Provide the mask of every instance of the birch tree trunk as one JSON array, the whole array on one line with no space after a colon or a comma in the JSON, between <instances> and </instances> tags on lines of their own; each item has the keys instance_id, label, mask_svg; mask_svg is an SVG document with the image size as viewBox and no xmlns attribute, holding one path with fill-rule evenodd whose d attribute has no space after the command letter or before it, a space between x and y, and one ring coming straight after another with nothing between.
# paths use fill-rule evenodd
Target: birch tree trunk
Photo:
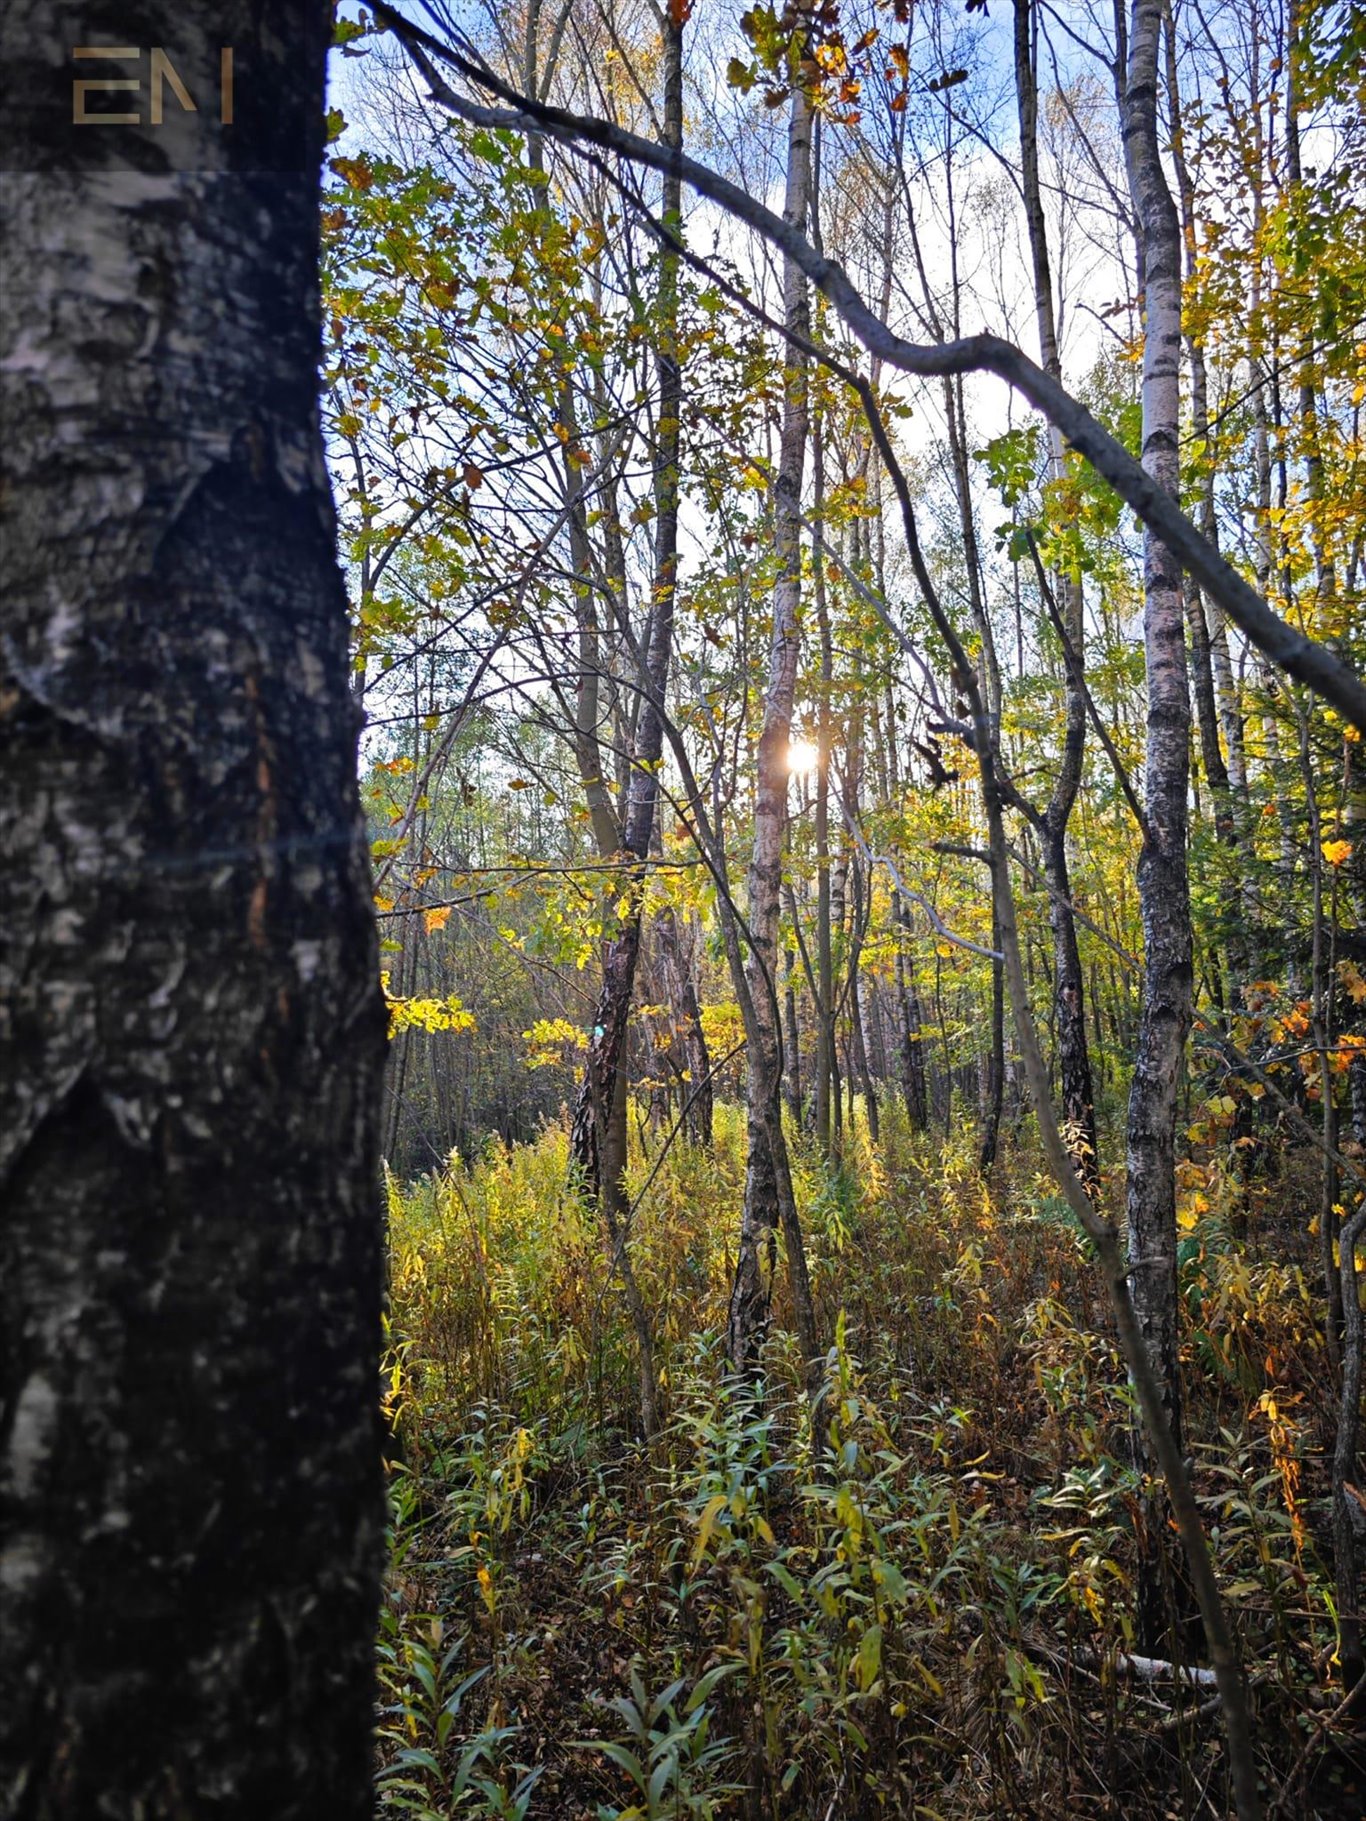
<instances>
[{"instance_id":1,"label":"birch tree trunk","mask_svg":"<svg viewBox=\"0 0 1366 1821\"><path fill-rule=\"evenodd\" d=\"M818 762L815 783L814 821L817 874L817 954L814 1131L823 1156L830 1160L833 1140L832 1093L835 1077L835 1024L829 819L830 770L833 727L831 704L833 685L833 644L822 549L819 540L813 554L813 578L820 657L820 691L817 727ZM824 480L824 452L821 419L818 411L813 442L816 524L823 526Z\"/></svg>"},{"instance_id":2,"label":"birch tree trunk","mask_svg":"<svg viewBox=\"0 0 1366 1821\"><path fill-rule=\"evenodd\" d=\"M149 125L72 132L69 9L18 0L0 26L7 85L0 206L6 256L0 305L6 575L0 684L0 1197L0 1688L0 1810L11 1816L368 1817L383 1502L377 1394L382 1278L377 1119L384 1032L334 515L319 431L318 185L329 11L277 6L268 38L244 0L208 9L141 8L139 43L164 45L198 108ZM81 16L87 42L128 43L127 14L97 3ZM221 131L217 85L223 44L237 53L237 130Z\"/></svg>"},{"instance_id":3,"label":"birch tree trunk","mask_svg":"<svg viewBox=\"0 0 1366 1821\"><path fill-rule=\"evenodd\" d=\"M1192 949L1187 861L1187 803L1191 719L1187 680L1181 567L1161 540L1144 531L1144 628L1147 693L1145 808L1147 828L1137 869L1144 940L1143 996L1127 1127L1127 1201L1130 1282L1137 1319L1159 1382L1163 1410L1179 1449L1183 1445L1178 1353L1175 1193L1175 1142L1179 1084L1192 1003ZM1181 241L1178 219L1161 163L1156 116L1161 0L1133 0L1122 119L1126 164L1145 276L1142 402L1142 467L1173 498L1178 490L1178 392L1181 351ZM1154 1502L1145 1513L1139 1540L1138 1624L1141 1649L1154 1649L1167 1629L1170 1613L1164 1512ZM1135 1450L1144 1469L1156 1473L1145 1431L1135 1426Z\"/></svg>"},{"instance_id":4,"label":"birch tree trunk","mask_svg":"<svg viewBox=\"0 0 1366 1821\"><path fill-rule=\"evenodd\" d=\"M782 1043L776 969L776 947L789 780L787 761L799 650L798 612L801 592L801 499L808 424L808 362L789 347L784 360L784 403L774 509L777 577L772 594L773 615L767 688L757 758L754 841L748 880L748 924L752 947L747 970L754 1025L747 1047L748 1159L741 1232L728 1318L728 1352L737 1371L754 1371L768 1325L775 1227L783 1224L800 1338L809 1363L815 1351L815 1325L781 1122ZM811 112L808 96L797 87L792 97L784 219L800 233L806 225L810 186ZM794 261L783 260L784 320L801 334L807 333L808 305L805 280Z\"/></svg>"}]
</instances>

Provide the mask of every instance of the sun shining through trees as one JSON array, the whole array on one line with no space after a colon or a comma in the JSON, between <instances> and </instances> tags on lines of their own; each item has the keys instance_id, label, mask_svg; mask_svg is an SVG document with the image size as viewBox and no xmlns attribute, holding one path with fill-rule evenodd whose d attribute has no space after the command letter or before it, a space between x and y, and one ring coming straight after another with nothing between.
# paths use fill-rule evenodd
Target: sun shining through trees
<instances>
[{"instance_id":1,"label":"sun shining through trees","mask_svg":"<svg viewBox=\"0 0 1366 1821\"><path fill-rule=\"evenodd\" d=\"M1359 8L1313 0L1135 0L1121 8L868 0L786 9L529 2L503 9L344 9L323 204L324 422L341 527L391 1045L382 1117L390 1216L391 1567L381 1625L380 1809L422 1815L787 1817L1361 1814L1361 1287L1355 1258L1366 1221L1366 823L1362 595L1366 554L1366 33Z\"/></svg>"},{"instance_id":2,"label":"sun shining through trees","mask_svg":"<svg viewBox=\"0 0 1366 1821\"><path fill-rule=\"evenodd\" d=\"M820 748L811 741L796 739L789 742L786 760L788 772L797 777L809 777L817 771L821 762Z\"/></svg>"},{"instance_id":3,"label":"sun shining through trees","mask_svg":"<svg viewBox=\"0 0 1366 1821\"><path fill-rule=\"evenodd\" d=\"M74 43L67 8L10 0L0 16L0 376L6 561L0 651L0 1812L43 1821L109 1816L438 1821L1014 1821L1015 1817L1357 1821L1366 1810L1362 1243L1366 1238L1366 16L1358 0L739 0L505 0L95 8Z\"/></svg>"}]
</instances>

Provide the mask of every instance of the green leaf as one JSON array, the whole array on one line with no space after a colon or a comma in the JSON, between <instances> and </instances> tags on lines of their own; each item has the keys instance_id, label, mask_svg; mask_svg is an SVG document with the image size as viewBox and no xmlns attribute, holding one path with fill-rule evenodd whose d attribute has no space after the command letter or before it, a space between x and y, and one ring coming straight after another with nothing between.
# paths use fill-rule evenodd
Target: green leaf
<instances>
[{"instance_id":1,"label":"green leaf","mask_svg":"<svg viewBox=\"0 0 1366 1821\"><path fill-rule=\"evenodd\" d=\"M881 1668L883 1632L881 1625L872 1625L861 1637L854 1671L860 1687L866 1693L877 1679Z\"/></svg>"}]
</instances>

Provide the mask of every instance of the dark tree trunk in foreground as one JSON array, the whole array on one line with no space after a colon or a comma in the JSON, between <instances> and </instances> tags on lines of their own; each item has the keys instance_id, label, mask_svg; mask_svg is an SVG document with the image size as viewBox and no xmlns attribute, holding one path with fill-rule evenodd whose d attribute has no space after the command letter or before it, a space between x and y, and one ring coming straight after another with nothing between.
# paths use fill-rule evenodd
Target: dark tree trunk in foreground
<instances>
[{"instance_id":1,"label":"dark tree trunk in foreground","mask_svg":"<svg viewBox=\"0 0 1366 1821\"><path fill-rule=\"evenodd\" d=\"M144 46L140 67L72 67L65 9L21 2L4 14L3 272L0 299L6 585L0 645L0 1531L0 1812L18 1817L364 1817L371 1812L372 1643L382 1554L382 1481L376 1394L382 1273L376 1130L383 1029L348 677L346 614L317 418L317 211L328 9L277 6L262 46L247 4L171 9L87 8L78 42ZM99 108L147 104L148 46L162 44L199 109L184 115L168 87L164 128L72 130L71 77L142 75L142 95L97 98ZM216 87L223 44L236 51L236 130L221 130Z\"/></svg>"}]
</instances>

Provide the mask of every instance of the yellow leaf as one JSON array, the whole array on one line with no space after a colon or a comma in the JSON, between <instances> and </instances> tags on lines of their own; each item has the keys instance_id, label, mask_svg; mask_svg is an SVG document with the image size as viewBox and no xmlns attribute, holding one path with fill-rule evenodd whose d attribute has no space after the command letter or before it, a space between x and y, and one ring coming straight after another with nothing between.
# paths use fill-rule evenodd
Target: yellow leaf
<instances>
[{"instance_id":1,"label":"yellow leaf","mask_svg":"<svg viewBox=\"0 0 1366 1821\"><path fill-rule=\"evenodd\" d=\"M429 933L437 931L445 927L449 921L452 910L452 906L442 906L426 910L423 914L423 920L425 928Z\"/></svg>"},{"instance_id":2,"label":"yellow leaf","mask_svg":"<svg viewBox=\"0 0 1366 1821\"><path fill-rule=\"evenodd\" d=\"M389 990L389 976L382 973L381 980L389 1012L389 1034L392 1038L402 1029L419 1029L434 1033L441 1031L456 1033L466 1032L476 1028L476 1016L464 1008L455 995L442 999L430 999L394 997Z\"/></svg>"},{"instance_id":3,"label":"yellow leaf","mask_svg":"<svg viewBox=\"0 0 1366 1821\"><path fill-rule=\"evenodd\" d=\"M704 1555L714 1529L718 1513L728 1504L728 1494L718 1494L710 1498L703 1510L700 1521L698 1538L694 1551L689 1572L695 1572Z\"/></svg>"},{"instance_id":4,"label":"yellow leaf","mask_svg":"<svg viewBox=\"0 0 1366 1821\"><path fill-rule=\"evenodd\" d=\"M496 1592L493 1585L491 1572L486 1565L481 1564L477 1572L477 1577L482 1598L491 1616L495 1613L497 1601Z\"/></svg>"},{"instance_id":5,"label":"yellow leaf","mask_svg":"<svg viewBox=\"0 0 1366 1821\"><path fill-rule=\"evenodd\" d=\"M1353 851L1352 843L1341 840L1335 840L1322 843L1322 853L1329 864L1336 867L1344 863L1351 855Z\"/></svg>"}]
</instances>

